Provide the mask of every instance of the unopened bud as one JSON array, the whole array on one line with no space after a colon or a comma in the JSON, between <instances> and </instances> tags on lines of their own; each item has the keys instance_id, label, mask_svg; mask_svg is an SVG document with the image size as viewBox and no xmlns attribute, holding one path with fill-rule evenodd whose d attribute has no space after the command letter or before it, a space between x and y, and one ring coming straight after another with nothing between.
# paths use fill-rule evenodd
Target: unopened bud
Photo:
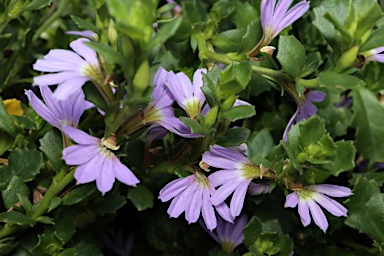
<instances>
[{"instance_id":1,"label":"unopened bud","mask_svg":"<svg viewBox=\"0 0 384 256\"><path fill-rule=\"evenodd\" d=\"M218 110L218 106L214 106L214 107L210 109L206 115L205 122L205 127L208 129L212 127L215 123L217 118Z\"/></svg>"},{"instance_id":2,"label":"unopened bud","mask_svg":"<svg viewBox=\"0 0 384 256\"><path fill-rule=\"evenodd\" d=\"M149 64L148 60L144 60L140 65L134 77L133 82L134 89L135 93L137 96L141 96L141 94L147 87L149 83Z\"/></svg>"},{"instance_id":3,"label":"unopened bud","mask_svg":"<svg viewBox=\"0 0 384 256\"><path fill-rule=\"evenodd\" d=\"M276 48L272 46L265 46L261 48L260 51L260 52L264 53L269 56L272 56Z\"/></svg>"},{"instance_id":4,"label":"unopened bud","mask_svg":"<svg viewBox=\"0 0 384 256\"><path fill-rule=\"evenodd\" d=\"M350 49L342 54L338 61L336 66L334 70L335 72L339 73L343 71L347 68L351 66L355 61L356 60L359 48L359 46L355 46Z\"/></svg>"},{"instance_id":5,"label":"unopened bud","mask_svg":"<svg viewBox=\"0 0 384 256\"><path fill-rule=\"evenodd\" d=\"M224 113L225 112L232 108L237 98L235 95L232 95L228 97L223 103L221 109Z\"/></svg>"},{"instance_id":6,"label":"unopened bud","mask_svg":"<svg viewBox=\"0 0 384 256\"><path fill-rule=\"evenodd\" d=\"M117 50L117 40L118 36L117 32L115 28L114 21L111 19L110 18L108 29L108 39L110 43L115 50Z\"/></svg>"}]
</instances>

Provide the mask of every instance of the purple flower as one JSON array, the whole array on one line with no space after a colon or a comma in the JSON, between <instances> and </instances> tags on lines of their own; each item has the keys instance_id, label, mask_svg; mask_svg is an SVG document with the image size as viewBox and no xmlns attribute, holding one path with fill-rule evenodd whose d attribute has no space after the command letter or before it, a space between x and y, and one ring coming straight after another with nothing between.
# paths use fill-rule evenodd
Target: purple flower
<instances>
[{"instance_id":1,"label":"purple flower","mask_svg":"<svg viewBox=\"0 0 384 256\"><path fill-rule=\"evenodd\" d=\"M84 94L82 90L77 91L69 98L61 100L57 100L54 96L51 90L45 86L41 86L40 89L42 96L44 100L45 104L34 94L32 90L28 90L25 92L32 106L37 113L45 120L50 124L58 129L62 130L64 125L68 125L73 127L77 127L80 117L83 113L86 108L86 102L84 98Z\"/></svg>"},{"instance_id":2,"label":"purple flower","mask_svg":"<svg viewBox=\"0 0 384 256\"><path fill-rule=\"evenodd\" d=\"M37 60L33 67L35 70L45 72L57 72L55 73L34 77L34 85L45 86L59 84L54 94L58 99L65 99L81 88L85 82L92 80L99 82L104 82L104 76L100 68L99 62L95 51L85 45L85 42L89 42L89 39L81 38L71 42L70 46L74 51L58 49L52 50L42 59Z\"/></svg>"},{"instance_id":3,"label":"purple flower","mask_svg":"<svg viewBox=\"0 0 384 256\"><path fill-rule=\"evenodd\" d=\"M174 198L167 212L172 217L177 218L181 213L185 212L185 218L190 223L194 223L198 220L201 211L205 224L210 231L217 227L217 223L213 206L210 200L211 195L215 190L211 183L204 174L196 170L194 174L183 178L176 179L168 184L160 191L159 198L163 202L169 201L170 199ZM216 209L221 216L228 221L232 222L233 219L229 212L228 206L224 203L216 205Z\"/></svg>"},{"instance_id":4,"label":"purple flower","mask_svg":"<svg viewBox=\"0 0 384 256\"><path fill-rule=\"evenodd\" d=\"M320 205L333 215L336 216L347 216L347 209L336 201L327 197L326 195L334 197L343 197L350 196L352 193L350 189L346 187L334 185L326 184L319 185L314 185L305 187L300 190L296 190L290 194L286 198L285 207L289 207L294 208L298 205L298 211L302 222L304 226L310 225L311 221L310 213L316 225L322 230L323 230L325 233L328 227L328 222L322 210L319 206Z\"/></svg>"},{"instance_id":5,"label":"purple flower","mask_svg":"<svg viewBox=\"0 0 384 256\"><path fill-rule=\"evenodd\" d=\"M251 195L258 195L265 194L269 192L269 184L263 183L257 183L257 184L253 182L252 181L248 187L248 193Z\"/></svg>"},{"instance_id":6,"label":"purple flower","mask_svg":"<svg viewBox=\"0 0 384 256\"><path fill-rule=\"evenodd\" d=\"M307 119L311 116L316 114L318 110L318 108L311 102L321 102L325 99L326 95L327 94L321 91L310 91L310 92L306 94L304 93L302 97L299 99L302 100L298 103L298 107L297 110L291 118L288 123L284 132L283 136L283 140L286 142L288 138L288 133L291 127L295 122L299 122L302 120Z\"/></svg>"},{"instance_id":7,"label":"purple flower","mask_svg":"<svg viewBox=\"0 0 384 256\"><path fill-rule=\"evenodd\" d=\"M201 89L203 85L203 78L202 73L207 73L206 69L199 69L195 71L193 79L193 84L190 80L185 74L181 72L176 74L171 71L168 73L166 83L165 83L177 102L179 106L185 110L190 118L196 118L201 111L206 99Z\"/></svg>"},{"instance_id":8,"label":"purple flower","mask_svg":"<svg viewBox=\"0 0 384 256\"><path fill-rule=\"evenodd\" d=\"M118 149L113 138L101 139L91 136L80 130L69 126L64 126L63 130L66 135L78 144L67 147L63 151L63 158L67 165L78 165L74 176L77 180L77 184L83 184L96 180L96 184L99 191L101 191L103 195L107 192L111 190L116 177L121 182L130 186L136 186L139 182L139 181L128 167L122 164L112 151Z\"/></svg>"},{"instance_id":9,"label":"purple flower","mask_svg":"<svg viewBox=\"0 0 384 256\"><path fill-rule=\"evenodd\" d=\"M200 137L203 135L197 134L191 134L190 130L184 123L174 116L174 111L171 105L173 103L174 99L173 95L167 87L165 87L166 82L169 72L160 67L154 79L155 87L152 94L152 102L145 108L144 113L145 118L144 123L153 123L158 124L162 126L168 130L178 135L183 137L190 138Z\"/></svg>"},{"instance_id":10,"label":"purple flower","mask_svg":"<svg viewBox=\"0 0 384 256\"><path fill-rule=\"evenodd\" d=\"M127 236L129 237L124 237L123 232L119 229L115 230L113 230L112 234L108 236L104 235L102 238L102 240L105 246L110 250L116 254L120 256L126 256L130 255L134 242L134 238L135 238L134 234L131 234Z\"/></svg>"},{"instance_id":11,"label":"purple flower","mask_svg":"<svg viewBox=\"0 0 384 256\"><path fill-rule=\"evenodd\" d=\"M75 35L88 38L89 39L94 41L98 41L99 39L99 38L98 34L91 30L86 30L82 31L67 31L66 34Z\"/></svg>"},{"instance_id":12,"label":"purple flower","mask_svg":"<svg viewBox=\"0 0 384 256\"><path fill-rule=\"evenodd\" d=\"M217 227L216 232L212 232L208 230L203 222L199 222L202 226L215 241L220 244L221 248L225 251L230 253L234 251L235 248L243 242L244 236L243 230L248 221L248 217L243 214L232 223L224 221L222 218L218 217L217 220Z\"/></svg>"},{"instance_id":13,"label":"purple flower","mask_svg":"<svg viewBox=\"0 0 384 256\"><path fill-rule=\"evenodd\" d=\"M218 205L222 203L233 193L233 194L230 204L230 212L233 217L235 217L239 215L243 206L246 193L249 185L254 178L262 178L263 176L270 177L274 177L274 173L270 173L268 168L264 168L253 164L241 153L234 149L222 147L217 145L210 147L210 151L204 152L202 160L206 164L223 170L215 172L208 177L212 184L216 187L220 186L212 195L211 201L213 205Z\"/></svg>"},{"instance_id":14,"label":"purple flower","mask_svg":"<svg viewBox=\"0 0 384 256\"><path fill-rule=\"evenodd\" d=\"M261 22L264 34L264 38L265 42L263 45L268 45L282 30L290 25L302 16L309 8L309 2L303 1L298 3L290 9L288 9L294 0L279 0L276 5L276 0L262 0L260 9L261 15Z\"/></svg>"},{"instance_id":15,"label":"purple flower","mask_svg":"<svg viewBox=\"0 0 384 256\"><path fill-rule=\"evenodd\" d=\"M371 61L375 61L379 62L384 63L384 54L381 53L384 51L384 46L383 46L381 47L380 47L366 51L362 53L359 53L365 57L365 62Z\"/></svg>"}]
</instances>

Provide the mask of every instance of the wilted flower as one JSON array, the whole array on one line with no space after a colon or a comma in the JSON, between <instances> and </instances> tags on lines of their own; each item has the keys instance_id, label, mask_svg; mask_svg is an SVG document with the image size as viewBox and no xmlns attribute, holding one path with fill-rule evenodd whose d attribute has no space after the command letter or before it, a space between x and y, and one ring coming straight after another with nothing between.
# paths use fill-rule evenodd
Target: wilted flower
<instances>
[{"instance_id":1,"label":"wilted flower","mask_svg":"<svg viewBox=\"0 0 384 256\"><path fill-rule=\"evenodd\" d=\"M308 93L304 93L300 99L300 102L298 102L298 106L297 110L291 118L288 123L284 132L283 137L284 141L287 141L288 137L288 133L293 123L303 121L301 120L307 119L311 116L316 114L318 110L318 108L311 102L321 102L325 99L326 95L327 94L321 91L311 91Z\"/></svg>"},{"instance_id":2,"label":"wilted flower","mask_svg":"<svg viewBox=\"0 0 384 256\"><path fill-rule=\"evenodd\" d=\"M279 0L276 5L276 0L262 0L260 9L261 15L261 22L264 34L264 45L268 45L282 30L290 25L302 16L309 8L309 2L305 1L302 1L298 3L290 9L289 8L293 1L294 0Z\"/></svg>"},{"instance_id":3,"label":"wilted flower","mask_svg":"<svg viewBox=\"0 0 384 256\"><path fill-rule=\"evenodd\" d=\"M217 219L217 227L216 232L214 232L207 230L205 225L201 220L200 223L202 226L215 241L220 244L222 250L229 252L233 252L235 248L239 245L243 243L244 235L243 230L248 221L248 217L243 214L232 223L225 221L219 217Z\"/></svg>"},{"instance_id":4,"label":"wilted flower","mask_svg":"<svg viewBox=\"0 0 384 256\"><path fill-rule=\"evenodd\" d=\"M58 86L54 93L55 97L59 99L65 99L77 91L88 81L93 80L102 83L104 80L104 76L100 68L99 62L95 51L84 44L85 42L89 42L89 40L84 38L80 38L70 43L70 46L75 52L68 50L56 49L52 50L42 59L37 60L33 67L35 70L45 72L55 72L57 73L43 75L34 77L34 85L45 86L58 84Z\"/></svg>"},{"instance_id":5,"label":"wilted flower","mask_svg":"<svg viewBox=\"0 0 384 256\"><path fill-rule=\"evenodd\" d=\"M189 223L193 223L197 221L201 211L205 224L210 231L216 228L217 223L213 206L210 200L211 195L215 190L211 183L204 174L196 170L194 174L183 178L176 179L168 184L160 191L159 198L163 203L173 198L172 202L167 211L170 216L176 218L185 211L185 218ZM232 222L234 220L229 213L228 206L224 203L216 205L216 209L221 216L228 221Z\"/></svg>"},{"instance_id":6,"label":"wilted flower","mask_svg":"<svg viewBox=\"0 0 384 256\"><path fill-rule=\"evenodd\" d=\"M80 130L69 126L64 126L63 130L66 135L78 144L67 147L63 151L63 158L68 165L78 165L76 170L74 176L77 181L77 184L83 184L96 180L97 189L104 194L111 190L116 177L121 182L130 186L136 186L139 182L139 181L129 168L122 164L120 161L112 151L118 148L112 138L105 139L101 139L91 136Z\"/></svg>"},{"instance_id":7,"label":"wilted flower","mask_svg":"<svg viewBox=\"0 0 384 256\"><path fill-rule=\"evenodd\" d=\"M45 104L34 94L32 90L28 90L25 92L34 110L45 120L50 124L55 127L61 130L65 124L73 127L77 127L80 118L86 108L86 102L84 98L84 94L82 90L76 91L71 97L61 100L57 100L54 96L51 90L46 86L40 87L41 94L44 100Z\"/></svg>"},{"instance_id":8,"label":"wilted flower","mask_svg":"<svg viewBox=\"0 0 384 256\"><path fill-rule=\"evenodd\" d=\"M233 194L230 204L230 212L233 217L235 217L239 215L243 206L246 193L249 185L253 179L265 177L270 178L274 177L275 174L267 168L260 167L252 163L241 153L234 149L222 147L217 145L210 147L210 151L205 152L203 155L202 161L211 166L222 169L222 170L215 172L208 177L215 187L221 186L214 192L213 192L211 200L213 205L217 205L223 203L230 194Z\"/></svg>"},{"instance_id":9,"label":"wilted flower","mask_svg":"<svg viewBox=\"0 0 384 256\"><path fill-rule=\"evenodd\" d=\"M320 205L333 215L336 216L347 216L347 209L336 201L327 197L326 195L334 197L343 197L350 196L352 193L350 189L346 187L336 185L324 184L319 185L314 185L305 187L290 194L286 198L285 207L289 207L294 208L298 205L298 211L302 222L304 226L310 225L311 221L310 213L316 225L326 233L328 226L328 222L322 210L319 206Z\"/></svg>"}]
</instances>

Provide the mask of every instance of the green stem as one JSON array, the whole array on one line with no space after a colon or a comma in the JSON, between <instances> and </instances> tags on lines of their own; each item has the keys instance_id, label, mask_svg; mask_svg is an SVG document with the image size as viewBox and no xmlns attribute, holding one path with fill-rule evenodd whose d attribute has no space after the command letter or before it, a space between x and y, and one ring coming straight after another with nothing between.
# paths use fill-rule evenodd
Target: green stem
<instances>
[{"instance_id":1,"label":"green stem","mask_svg":"<svg viewBox=\"0 0 384 256\"><path fill-rule=\"evenodd\" d=\"M62 14L68 7L68 2L64 0L60 0L57 8L56 12L54 12L52 16L47 19L36 31L33 37L33 41L37 40L40 36L48 27L52 25L54 21L60 18Z\"/></svg>"},{"instance_id":2,"label":"green stem","mask_svg":"<svg viewBox=\"0 0 384 256\"><path fill-rule=\"evenodd\" d=\"M263 76L268 76L277 79L289 82L294 82L294 79L288 75L282 72L267 68L253 65L252 68L253 71Z\"/></svg>"},{"instance_id":3,"label":"green stem","mask_svg":"<svg viewBox=\"0 0 384 256\"><path fill-rule=\"evenodd\" d=\"M75 168L73 168L67 175L62 178L59 182L53 181L50 187L47 191L42 200L39 204L37 208L32 215L31 218L35 220L39 217L46 213L54 197L60 193L69 183L73 181L74 177ZM11 235L22 229L27 228L24 226L19 226L15 225L5 224L0 231L0 239Z\"/></svg>"}]
</instances>

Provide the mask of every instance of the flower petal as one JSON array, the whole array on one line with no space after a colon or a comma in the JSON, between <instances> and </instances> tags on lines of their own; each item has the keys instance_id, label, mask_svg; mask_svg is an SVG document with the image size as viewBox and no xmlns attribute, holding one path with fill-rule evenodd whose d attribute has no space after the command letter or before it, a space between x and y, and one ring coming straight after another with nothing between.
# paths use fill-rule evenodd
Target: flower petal
<instances>
[{"instance_id":1,"label":"flower petal","mask_svg":"<svg viewBox=\"0 0 384 256\"><path fill-rule=\"evenodd\" d=\"M303 225L306 226L310 224L311 222L311 218L309 213L308 202L303 200L299 200L298 205L298 212L299 214Z\"/></svg>"},{"instance_id":2,"label":"flower petal","mask_svg":"<svg viewBox=\"0 0 384 256\"><path fill-rule=\"evenodd\" d=\"M87 77L76 75L71 78L67 79L67 80L62 82L57 88L54 93L55 98L59 100L62 100L73 96L73 94L77 93L86 82L91 80Z\"/></svg>"},{"instance_id":3,"label":"flower petal","mask_svg":"<svg viewBox=\"0 0 384 256\"><path fill-rule=\"evenodd\" d=\"M202 205L202 199L203 201L202 195L204 188L200 187L198 183L196 181L193 185L193 192L192 197L190 202L187 206L185 210L185 217L189 224L191 223L195 223L198 219L199 218Z\"/></svg>"},{"instance_id":4,"label":"flower petal","mask_svg":"<svg viewBox=\"0 0 384 256\"><path fill-rule=\"evenodd\" d=\"M231 183L227 183L218 188L215 192L212 193L212 195L211 200L212 204L216 206L222 203L241 183L241 181L237 180Z\"/></svg>"},{"instance_id":5,"label":"flower petal","mask_svg":"<svg viewBox=\"0 0 384 256\"><path fill-rule=\"evenodd\" d=\"M99 64L96 53L96 52L84 43L89 42L91 41L89 40L84 38L80 38L70 43L70 47L77 53L84 58L87 62L88 63L94 66L99 66Z\"/></svg>"},{"instance_id":6,"label":"flower petal","mask_svg":"<svg viewBox=\"0 0 384 256\"><path fill-rule=\"evenodd\" d=\"M211 202L210 201L210 193L208 189L204 189L203 191L203 195L202 212L203 218L206 224L207 228L211 231L217 226L216 215L215 217L214 209Z\"/></svg>"},{"instance_id":7,"label":"flower petal","mask_svg":"<svg viewBox=\"0 0 384 256\"><path fill-rule=\"evenodd\" d=\"M299 201L299 199L298 195L294 192L292 193L288 195L287 194L286 201L284 207L286 207L295 208L297 205Z\"/></svg>"},{"instance_id":8,"label":"flower petal","mask_svg":"<svg viewBox=\"0 0 384 256\"><path fill-rule=\"evenodd\" d=\"M78 76L78 73L71 71L65 71L61 72L52 74L48 74L39 76L33 78L33 84L36 85L41 86L54 85L62 83L70 78L74 76Z\"/></svg>"},{"instance_id":9,"label":"flower petal","mask_svg":"<svg viewBox=\"0 0 384 256\"><path fill-rule=\"evenodd\" d=\"M316 225L325 232L328 227L328 222L323 212L316 202L312 200L308 200L308 205L312 216Z\"/></svg>"},{"instance_id":10,"label":"flower petal","mask_svg":"<svg viewBox=\"0 0 384 256\"><path fill-rule=\"evenodd\" d=\"M102 166L103 162L103 157L100 157L98 153L92 157L89 161L84 163L77 167L74 176L77 182L77 184L82 184L91 182L97 179L97 178L100 174L101 170L100 166Z\"/></svg>"},{"instance_id":11,"label":"flower petal","mask_svg":"<svg viewBox=\"0 0 384 256\"><path fill-rule=\"evenodd\" d=\"M252 180L248 179L243 181L242 181L236 189L232 197L230 204L230 211L233 217L240 215L240 213L243 207L246 193L248 188L248 186L251 181Z\"/></svg>"},{"instance_id":12,"label":"flower petal","mask_svg":"<svg viewBox=\"0 0 384 256\"><path fill-rule=\"evenodd\" d=\"M119 181L127 185L132 186L136 186L136 184L140 183L140 182L130 169L127 166L123 165L117 157L114 157L113 159L113 163L114 175Z\"/></svg>"},{"instance_id":13,"label":"flower petal","mask_svg":"<svg viewBox=\"0 0 384 256\"><path fill-rule=\"evenodd\" d=\"M347 209L339 203L336 201L327 197L322 194L318 193L317 195L313 197L314 200L334 216L347 216Z\"/></svg>"},{"instance_id":14,"label":"flower petal","mask_svg":"<svg viewBox=\"0 0 384 256\"><path fill-rule=\"evenodd\" d=\"M70 138L76 142L76 143L84 145L96 145L100 143L100 139L99 139L88 134L76 128L70 127L72 126L65 125L63 128L64 133Z\"/></svg>"},{"instance_id":15,"label":"flower petal","mask_svg":"<svg viewBox=\"0 0 384 256\"><path fill-rule=\"evenodd\" d=\"M97 145L73 145L64 149L62 153L63 153L63 158L65 161L67 165L80 165L84 164L89 161L98 154L98 150Z\"/></svg>"},{"instance_id":16,"label":"flower petal","mask_svg":"<svg viewBox=\"0 0 384 256\"><path fill-rule=\"evenodd\" d=\"M162 189L161 190L159 194L159 199L163 202L169 201L170 199L175 197L185 190L193 180L194 179L193 174L189 176L184 178L180 178L173 181L169 183Z\"/></svg>"},{"instance_id":17,"label":"flower petal","mask_svg":"<svg viewBox=\"0 0 384 256\"><path fill-rule=\"evenodd\" d=\"M115 179L115 177L113 171L113 159L109 157L102 156L99 158L104 158L102 164L97 168L101 169L100 173L96 180L96 184L99 191L104 195L104 194L112 189Z\"/></svg>"},{"instance_id":18,"label":"flower petal","mask_svg":"<svg viewBox=\"0 0 384 256\"><path fill-rule=\"evenodd\" d=\"M314 191L328 195L334 197L344 197L352 195L352 190L347 187L329 184L321 184L317 185L309 186L310 189Z\"/></svg>"}]
</instances>

